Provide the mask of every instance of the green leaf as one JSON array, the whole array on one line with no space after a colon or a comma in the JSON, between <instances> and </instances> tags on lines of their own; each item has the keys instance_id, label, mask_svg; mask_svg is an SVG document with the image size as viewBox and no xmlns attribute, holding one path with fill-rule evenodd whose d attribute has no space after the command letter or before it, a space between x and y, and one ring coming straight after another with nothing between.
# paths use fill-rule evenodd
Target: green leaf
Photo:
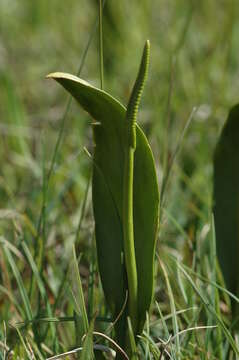
<instances>
[{"instance_id":1,"label":"green leaf","mask_svg":"<svg viewBox=\"0 0 239 360\"><path fill-rule=\"evenodd\" d=\"M72 259L73 257L72 266L72 284L73 284L72 288L73 294L71 295L75 295L76 307L75 321L75 325L77 330L76 333L77 343L79 343L81 339L82 336L88 332L89 326L87 314L84 297L83 289L79 270L78 263L75 250L75 246L73 244L72 251ZM82 321L81 319L82 316Z\"/></svg>"},{"instance_id":2,"label":"green leaf","mask_svg":"<svg viewBox=\"0 0 239 360\"><path fill-rule=\"evenodd\" d=\"M217 310L212 304L209 297L208 299L203 293L200 288L198 288L196 284L184 268L186 266L182 266L179 261L178 261L172 257L171 257L177 264L177 265L184 275L185 277L189 282L194 291L199 297L204 305L205 309L212 314L214 319L216 320L218 325L226 338L230 344L233 350L237 357L239 356L239 350L235 340L234 339L231 333L225 324L221 316L218 315Z\"/></svg>"},{"instance_id":3,"label":"green leaf","mask_svg":"<svg viewBox=\"0 0 239 360\"><path fill-rule=\"evenodd\" d=\"M92 86L88 83L74 76L63 73L55 73L47 76L59 82L80 104L93 118L97 122L93 124L93 132L95 145L93 163L94 161L93 176L93 203L99 270L106 299L114 316L118 315L122 309L127 294L127 281L125 265L122 259L123 247L122 213L123 197L123 178L125 151L125 120L126 110L123 105L107 93ZM158 224L159 195L155 167L151 149L145 136L140 127L136 125L136 146L134 161L134 191L133 195L134 227L134 236L138 283L138 332L140 333L144 325L146 314L150 306L153 292L154 262L155 247Z\"/></svg>"},{"instance_id":4,"label":"green leaf","mask_svg":"<svg viewBox=\"0 0 239 360\"><path fill-rule=\"evenodd\" d=\"M239 228L238 224L239 206L239 105L236 105L230 110L228 118L221 133L215 152L214 161L214 210L217 250L218 258L227 287L233 293L238 295L239 287L239 267L238 263L239 245Z\"/></svg>"},{"instance_id":5,"label":"green leaf","mask_svg":"<svg viewBox=\"0 0 239 360\"><path fill-rule=\"evenodd\" d=\"M87 332L89 327L88 319L87 314L86 308L85 306L84 295L82 286L81 279L79 271L78 264L76 256L75 248L73 245L73 272L75 277L74 277L76 282L77 300L78 305L79 303L80 313L81 314L83 321L83 327L85 332Z\"/></svg>"},{"instance_id":6,"label":"green leaf","mask_svg":"<svg viewBox=\"0 0 239 360\"><path fill-rule=\"evenodd\" d=\"M94 359L93 344L93 336L94 324L94 320L93 318L88 329L88 331L84 339L83 344L83 348L80 355L79 359L82 360L90 360Z\"/></svg>"},{"instance_id":7,"label":"green leaf","mask_svg":"<svg viewBox=\"0 0 239 360\"><path fill-rule=\"evenodd\" d=\"M46 310L48 317L53 317L53 313L51 307L44 284L32 255L26 243L23 240L22 244L21 244L27 259L31 267L33 273L35 277L41 296L44 301L46 306ZM50 324L51 334L52 340L58 343L56 333L56 329L54 325L55 324ZM47 334L47 330L45 335L46 336Z\"/></svg>"},{"instance_id":8,"label":"green leaf","mask_svg":"<svg viewBox=\"0 0 239 360\"><path fill-rule=\"evenodd\" d=\"M23 281L20 273L13 257L10 250L8 249L6 245L3 248L5 255L10 265L12 271L17 283L21 297L23 304L23 306L27 320L32 320L33 317L30 302L27 293L26 289L25 289Z\"/></svg>"},{"instance_id":9,"label":"green leaf","mask_svg":"<svg viewBox=\"0 0 239 360\"><path fill-rule=\"evenodd\" d=\"M139 359L137 351L137 346L135 340L135 339L131 322L130 317L127 317L128 328L129 336L131 351L131 360L137 360Z\"/></svg>"}]
</instances>

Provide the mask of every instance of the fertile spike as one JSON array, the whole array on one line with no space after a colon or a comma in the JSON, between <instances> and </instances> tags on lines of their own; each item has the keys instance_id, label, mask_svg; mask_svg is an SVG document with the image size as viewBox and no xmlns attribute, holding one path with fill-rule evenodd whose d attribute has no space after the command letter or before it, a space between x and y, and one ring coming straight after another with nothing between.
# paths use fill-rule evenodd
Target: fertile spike
<instances>
[{"instance_id":1,"label":"fertile spike","mask_svg":"<svg viewBox=\"0 0 239 360\"><path fill-rule=\"evenodd\" d=\"M139 105L141 98L145 82L147 77L149 64L150 52L150 43L148 39L145 44L142 57L140 66L136 80L131 94L127 108L126 116L126 120L127 124L126 124L128 131L128 139L129 145L135 149L136 147L136 122Z\"/></svg>"}]
</instances>

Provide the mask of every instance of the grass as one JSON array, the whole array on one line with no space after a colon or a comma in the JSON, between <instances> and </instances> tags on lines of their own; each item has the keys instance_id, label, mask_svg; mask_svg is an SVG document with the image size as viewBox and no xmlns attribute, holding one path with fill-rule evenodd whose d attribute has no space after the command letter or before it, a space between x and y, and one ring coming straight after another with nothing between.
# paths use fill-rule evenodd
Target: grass
<instances>
[{"instance_id":1,"label":"grass","mask_svg":"<svg viewBox=\"0 0 239 360\"><path fill-rule=\"evenodd\" d=\"M90 185L91 161L85 154L84 146L91 152L92 144L87 115L78 108L74 102L67 102L64 91L43 79L49 72L59 70L75 73L80 69L82 77L110 92L125 104L128 99L144 41L150 38L152 51L150 71L139 116L139 122L145 130L154 152L161 187L169 168L169 174L162 204L160 232L155 265L158 270L155 288L155 300L138 347L143 359L234 359L239 350L238 341L234 334L230 315L229 298L220 279L215 261L215 239L211 214L212 196L212 154L229 107L238 102L238 20L236 16L238 5L235 0L215 1L141 1L140 5L136 0L114 3L106 1L103 16L104 69L99 65L98 31L94 30L99 8L98 1L74 1L69 2L14 0L10 1L1 0L0 8L0 237L0 359L7 359L9 352L21 359L45 359L90 344L93 336L95 348L106 349L109 359L118 348L102 336L112 337L112 320L105 304L97 271ZM89 321L89 329L83 345L77 334L80 325L78 308L83 307L81 288L72 288L76 281L81 282ZM182 140L181 136L195 107L192 119ZM76 248L76 256L72 256L72 245ZM76 270L78 261L80 277ZM171 169L170 160L175 159Z\"/></svg>"}]
</instances>

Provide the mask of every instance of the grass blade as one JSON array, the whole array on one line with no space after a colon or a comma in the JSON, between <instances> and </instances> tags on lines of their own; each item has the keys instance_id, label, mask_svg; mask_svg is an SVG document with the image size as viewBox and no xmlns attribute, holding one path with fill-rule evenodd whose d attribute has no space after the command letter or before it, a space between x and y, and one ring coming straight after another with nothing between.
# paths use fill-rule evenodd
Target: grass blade
<instances>
[{"instance_id":1,"label":"grass blade","mask_svg":"<svg viewBox=\"0 0 239 360\"><path fill-rule=\"evenodd\" d=\"M94 359L93 344L93 338L94 322L94 318L91 322L85 337L83 341L83 348L80 355L80 360L90 360Z\"/></svg>"},{"instance_id":2,"label":"grass blade","mask_svg":"<svg viewBox=\"0 0 239 360\"><path fill-rule=\"evenodd\" d=\"M137 351L137 345L136 345L134 333L131 322L130 317L127 317L128 328L129 336L130 345L131 351L131 355L130 359L133 360L137 360L139 359Z\"/></svg>"},{"instance_id":3,"label":"grass blade","mask_svg":"<svg viewBox=\"0 0 239 360\"><path fill-rule=\"evenodd\" d=\"M205 298L205 297L198 288L195 284L190 276L180 264L176 259L173 260L177 262L180 269L192 287L203 303L207 311L209 311L214 317L221 329L231 346L231 347L236 355L239 356L239 350L235 341L232 336L230 332L227 328L223 321L218 315L216 311L208 299Z\"/></svg>"},{"instance_id":4,"label":"grass blade","mask_svg":"<svg viewBox=\"0 0 239 360\"><path fill-rule=\"evenodd\" d=\"M179 330L176 312L176 310L174 298L171 286L169 280L168 274L164 265L162 262L163 261L160 261L160 265L163 271L164 276L166 281L166 286L167 286L170 303L170 306L172 314L172 318L174 334L176 339L176 358L179 359L180 357L180 348L179 335L178 337Z\"/></svg>"},{"instance_id":5,"label":"grass blade","mask_svg":"<svg viewBox=\"0 0 239 360\"><path fill-rule=\"evenodd\" d=\"M75 251L75 247L73 245L72 252L73 257L72 264L72 278L75 283L75 287L74 287L76 294L76 300L79 307L81 317L82 317L83 332L84 332L82 335L88 332L89 326L88 320L83 291L80 274L79 271L78 263Z\"/></svg>"},{"instance_id":6,"label":"grass blade","mask_svg":"<svg viewBox=\"0 0 239 360\"><path fill-rule=\"evenodd\" d=\"M21 276L17 266L11 253L9 249L5 246L3 246L3 249L11 268L17 283L20 293L21 297L23 302L25 315L27 319L27 320L31 320L33 316L32 317L32 312L30 302Z\"/></svg>"},{"instance_id":7,"label":"grass blade","mask_svg":"<svg viewBox=\"0 0 239 360\"><path fill-rule=\"evenodd\" d=\"M53 317L53 313L51 307L45 287L38 270L37 266L29 249L26 243L22 241L22 247L36 279L36 282L38 286L40 293L40 294L46 305L46 309L48 317ZM56 329L54 324L50 323L51 334L53 334L51 336L53 343L57 343L53 347L57 349L59 345L58 344L56 333ZM46 333L47 335L47 330Z\"/></svg>"}]
</instances>

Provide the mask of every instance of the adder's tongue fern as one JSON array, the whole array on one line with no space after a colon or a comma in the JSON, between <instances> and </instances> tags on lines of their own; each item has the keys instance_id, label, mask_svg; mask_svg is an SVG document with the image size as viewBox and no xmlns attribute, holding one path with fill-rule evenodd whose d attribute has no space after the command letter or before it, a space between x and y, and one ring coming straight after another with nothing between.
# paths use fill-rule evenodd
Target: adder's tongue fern
<instances>
[{"instance_id":1,"label":"adder's tongue fern","mask_svg":"<svg viewBox=\"0 0 239 360\"><path fill-rule=\"evenodd\" d=\"M135 251L134 236L133 209L133 188L134 176L133 172L134 168L134 152L136 148L136 122L139 104L141 99L142 94L148 71L150 49L150 45L149 41L146 41L138 74L128 104L126 114L126 136L125 157L123 191L123 230L124 246L125 262L128 282L129 298L129 313L132 323L133 329L136 330L138 325L138 286L137 271Z\"/></svg>"},{"instance_id":2,"label":"adder's tongue fern","mask_svg":"<svg viewBox=\"0 0 239 360\"><path fill-rule=\"evenodd\" d=\"M62 73L55 73L47 76L56 80L71 94L99 125L93 126L94 142L92 186L92 196L95 225L95 231L98 265L105 297L114 319L121 315L115 326L115 337L118 344L123 348L129 346L127 330L127 318L130 317L135 341L142 332L146 316L149 310L153 294L155 245L158 228L159 195L155 164L150 146L145 135L139 125L136 123L138 108L147 74L149 61L149 41L145 45L139 71L127 109L116 99L109 94L70 74ZM127 292L129 297L127 307L124 306ZM134 352L134 346L130 346L129 353ZM124 256L124 262L122 262L122 252Z\"/></svg>"}]
</instances>

